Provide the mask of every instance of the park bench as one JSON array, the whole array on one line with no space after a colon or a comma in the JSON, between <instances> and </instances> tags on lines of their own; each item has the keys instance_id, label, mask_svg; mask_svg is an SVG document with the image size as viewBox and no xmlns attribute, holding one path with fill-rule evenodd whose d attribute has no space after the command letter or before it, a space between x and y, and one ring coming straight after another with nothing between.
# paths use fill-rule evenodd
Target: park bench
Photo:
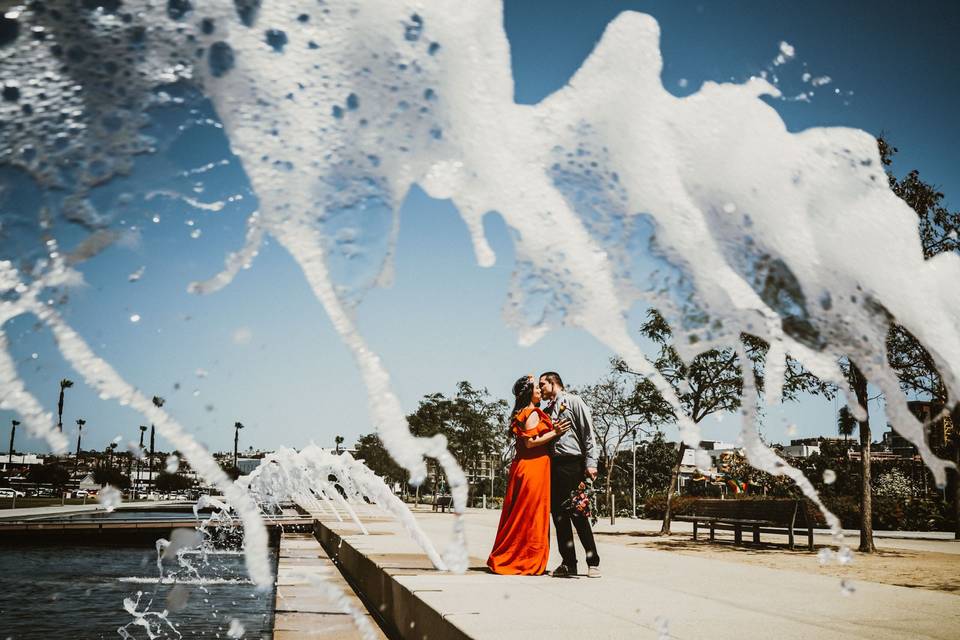
<instances>
[{"instance_id":1,"label":"park bench","mask_svg":"<svg viewBox=\"0 0 960 640\"><path fill-rule=\"evenodd\" d=\"M783 499L697 499L692 502L689 514L674 516L675 520L693 522L693 539L697 540L699 526L709 527L709 538L712 542L715 538L715 530L734 530L735 544L742 544L742 533L745 528L752 532L752 542L759 545L761 533L788 535L790 550L795 548L795 534L806 534L809 549L813 550L813 528L816 524L808 515L805 503L801 500Z\"/></svg>"},{"instance_id":2,"label":"park bench","mask_svg":"<svg viewBox=\"0 0 960 640\"><path fill-rule=\"evenodd\" d=\"M436 511L440 509L444 514L447 508L452 508L452 495L443 495L436 498L433 505L433 510Z\"/></svg>"}]
</instances>

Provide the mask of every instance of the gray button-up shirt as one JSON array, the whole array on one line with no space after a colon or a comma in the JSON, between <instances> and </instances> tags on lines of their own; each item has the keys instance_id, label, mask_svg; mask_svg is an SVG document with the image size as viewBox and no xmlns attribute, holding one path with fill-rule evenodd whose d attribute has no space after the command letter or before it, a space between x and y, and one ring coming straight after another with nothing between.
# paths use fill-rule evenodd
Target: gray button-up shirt
<instances>
[{"instance_id":1,"label":"gray button-up shirt","mask_svg":"<svg viewBox=\"0 0 960 640\"><path fill-rule=\"evenodd\" d=\"M585 457L585 466L589 468L596 468L598 457L590 410L584 401L578 396L564 390L560 392L552 403L548 404L544 410L555 424L565 418L571 420L571 428L554 441L553 455L581 455Z\"/></svg>"}]
</instances>

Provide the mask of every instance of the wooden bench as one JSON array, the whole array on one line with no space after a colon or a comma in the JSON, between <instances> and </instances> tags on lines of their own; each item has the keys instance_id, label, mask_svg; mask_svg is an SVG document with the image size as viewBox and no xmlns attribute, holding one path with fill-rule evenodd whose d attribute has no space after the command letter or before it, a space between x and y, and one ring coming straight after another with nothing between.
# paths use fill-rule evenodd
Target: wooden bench
<instances>
[{"instance_id":1,"label":"wooden bench","mask_svg":"<svg viewBox=\"0 0 960 640\"><path fill-rule=\"evenodd\" d=\"M436 511L440 509L444 514L447 508L452 508L452 495L443 495L436 498L433 505L433 510Z\"/></svg>"},{"instance_id":2,"label":"wooden bench","mask_svg":"<svg viewBox=\"0 0 960 640\"><path fill-rule=\"evenodd\" d=\"M817 524L808 517L805 503L801 500L785 499L697 499L692 504L690 514L674 516L674 520L693 522L693 539L697 540L699 526L708 526L711 541L715 540L715 530L734 530L735 544L742 544L742 534L744 527L752 532L752 541L756 544L760 544L760 533L788 535L789 549L795 549L795 534L806 534L809 549L813 549L813 527Z\"/></svg>"}]
</instances>

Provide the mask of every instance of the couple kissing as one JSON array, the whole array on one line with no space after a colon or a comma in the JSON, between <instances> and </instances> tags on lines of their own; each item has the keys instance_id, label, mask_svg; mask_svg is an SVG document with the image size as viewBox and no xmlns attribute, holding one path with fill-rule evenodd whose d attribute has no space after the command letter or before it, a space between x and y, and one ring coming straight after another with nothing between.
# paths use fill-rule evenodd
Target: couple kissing
<instances>
[{"instance_id":1,"label":"couple kissing","mask_svg":"<svg viewBox=\"0 0 960 640\"><path fill-rule=\"evenodd\" d=\"M581 398L565 390L561 377L555 372L546 372L536 379L532 376L521 377L513 386L514 403L510 428L515 440L515 456L512 463L496 538L486 566L494 573L505 575L541 575L545 573L550 549L549 526L552 517L562 563L551 572L551 576L567 578L577 576L577 557L573 536L574 526L585 552L588 577L600 578L599 559L589 518L571 504L571 499L585 478L596 479L597 458L590 411Z\"/></svg>"}]
</instances>

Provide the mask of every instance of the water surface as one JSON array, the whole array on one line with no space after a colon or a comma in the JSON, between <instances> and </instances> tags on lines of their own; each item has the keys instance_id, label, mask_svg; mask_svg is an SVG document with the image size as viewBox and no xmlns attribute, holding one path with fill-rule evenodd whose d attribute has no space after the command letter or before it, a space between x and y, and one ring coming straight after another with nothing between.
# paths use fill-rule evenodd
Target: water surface
<instances>
[{"instance_id":1,"label":"water surface","mask_svg":"<svg viewBox=\"0 0 960 640\"><path fill-rule=\"evenodd\" d=\"M64 547L6 545L0 548L0 618L3 638L17 640L48 638L90 639L119 638L118 629L134 620L123 608L123 598L137 598L137 591L142 592L138 611L142 612L149 602L149 611L162 612L172 590L187 594L185 607L169 614L169 619L184 638L226 638L231 618L238 618L246 630L245 639L272 638L273 592L257 593L245 573L242 553L218 552L208 556L206 564L198 554L185 556L197 573L171 565L164 568L175 575L159 583L154 548L129 546L125 547L80 546ZM132 625L125 630L134 638L148 638L145 628ZM164 625L158 638L177 638L177 634ZM271 550L271 560L277 551Z\"/></svg>"}]
</instances>

